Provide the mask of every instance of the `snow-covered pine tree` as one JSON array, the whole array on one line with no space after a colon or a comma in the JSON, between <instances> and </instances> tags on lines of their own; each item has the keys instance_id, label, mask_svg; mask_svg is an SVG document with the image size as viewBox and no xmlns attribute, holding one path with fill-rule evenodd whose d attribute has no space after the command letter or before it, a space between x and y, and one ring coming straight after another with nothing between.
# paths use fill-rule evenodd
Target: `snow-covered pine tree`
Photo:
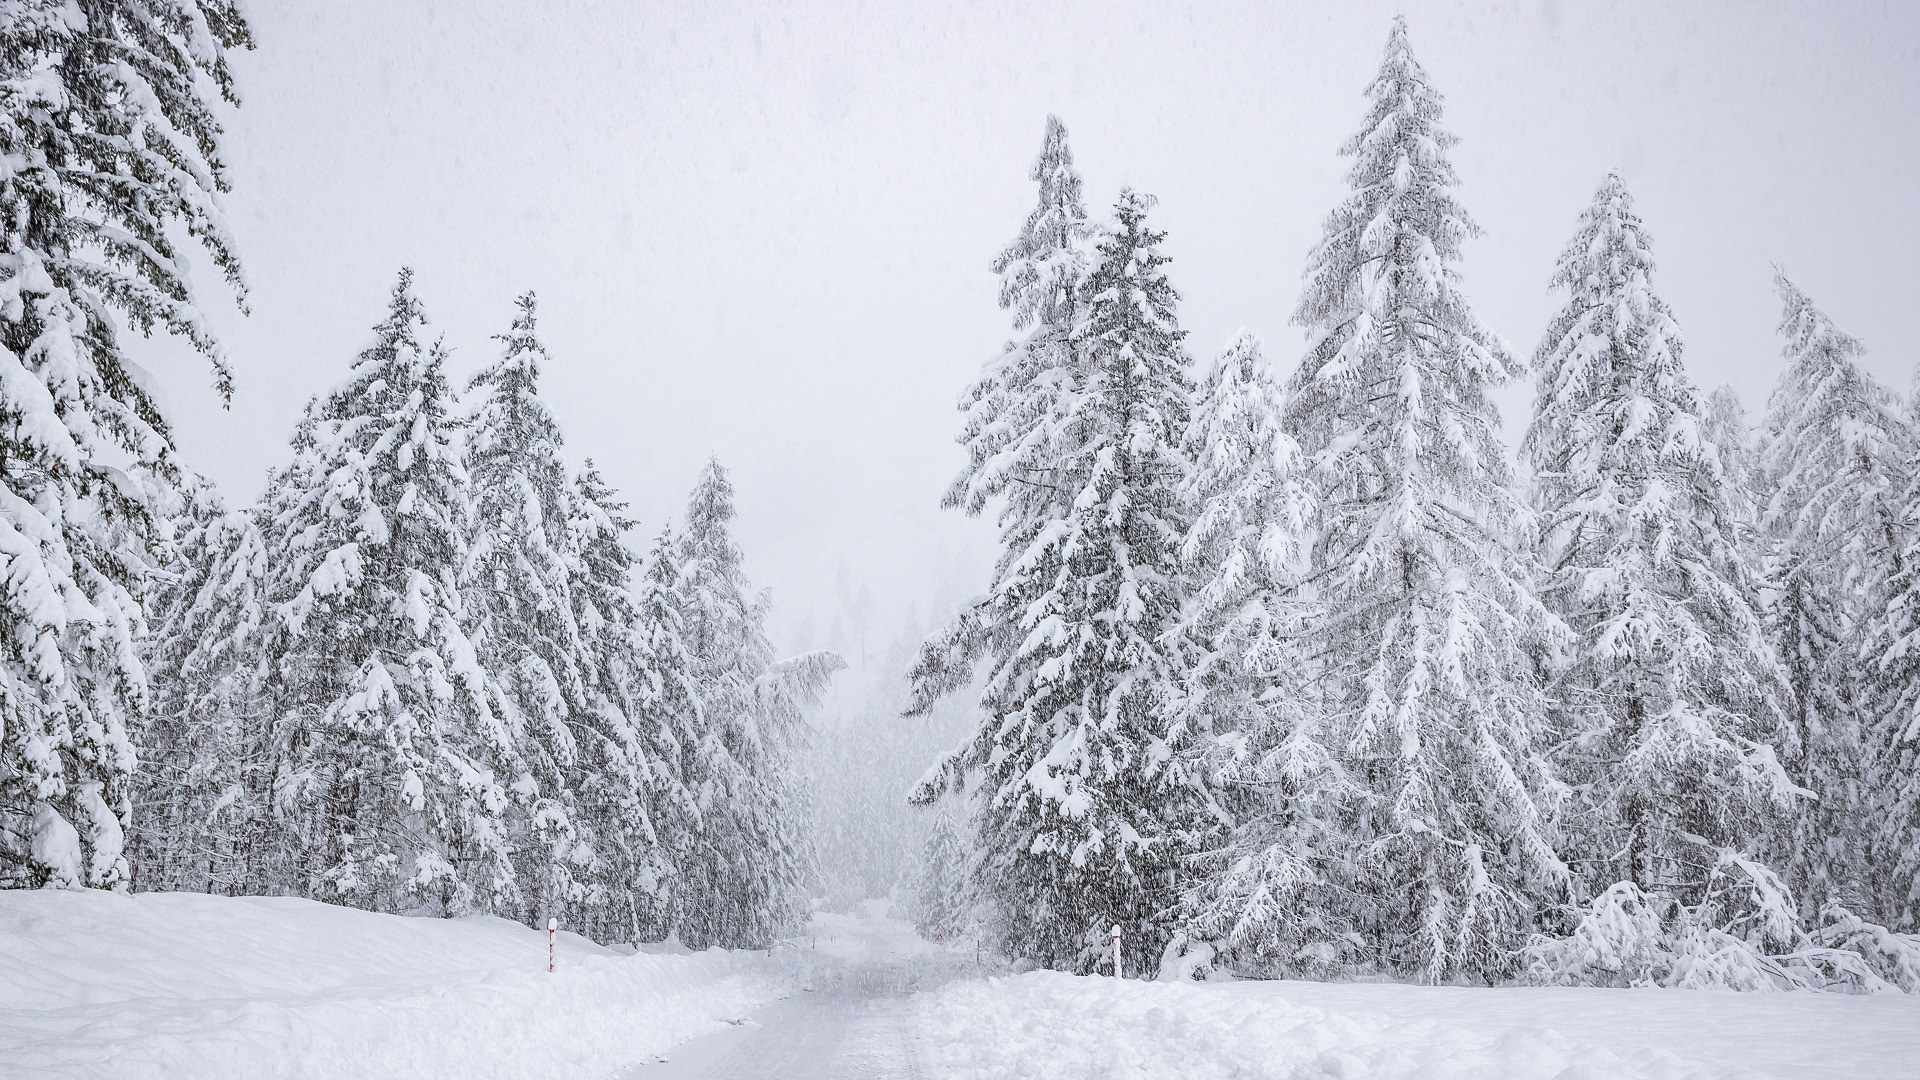
<instances>
[{"instance_id":1,"label":"snow-covered pine tree","mask_svg":"<svg viewBox=\"0 0 1920 1080\"><path fill-rule=\"evenodd\" d=\"M1868 740L1869 778L1868 810L1875 825L1867 840L1876 915L1889 926L1920 935L1920 367L1916 367L1911 387L1903 403L1911 439L1906 471L1907 484L1901 499L1899 562L1889 583L1886 614L1872 628L1869 645L1878 651L1880 697L1877 723Z\"/></svg>"},{"instance_id":2,"label":"snow-covered pine tree","mask_svg":"<svg viewBox=\"0 0 1920 1080\"><path fill-rule=\"evenodd\" d=\"M135 787L135 813L142 825L129 836L134 887L145 891L186 890L241 894L262 888L260 857L271 850L268 733L272 726L263 695L262 626L267 614L264 593L269 573L265 541L252 510L229 510L210 483L189 475L183 485L186 509L174 519L168 578L149 603L149 629L141 656L151 674L151 705L137 730L141 759Z\"/></svg>"},{"instance_id":3,"label":"snow-covered pine tree","mask_svg":"<svg viewBox=\"0 0 1920 1080\"><path fill-rule=\"evenodd\" d=\"M1473 312L1458 283L1461 244L1478 230L1453 194L1457 179L1446 154L1457 138L1440 126L1443 103L1409 48L1405 20L1395 19L1379 72L1366 91L1370 106L1364 128L1343 146L1352 193L1329 217L1308 262L1305 290L1294 317L1308 332L1310 347L1289 385L1288 427L1299 441L1320 498L1310 570L1320 653L1314 664L1327 730L1365 794L1351 803L1358 844L1334 885L1350 901L1325 917L1349 925L1366 945L1362 961L1434 980L1506 976L1537 912L1562 895L1567 882L1552 822L1559 788L1545 759L1544 706L1529 651L1557 635L1557 624L1532 595L1531 518L1514 494L1489 390L1518 372L1521 365Z\"/></svg>"},{"instance_id":4,"label":"snow-covered pine tree","mask_svg":"<svg viewBox=\"0 0 1920 1080\"><path fill-rule=\"evenodd\" d=\"M706 827L700 807L724 803L734 792L744 790L735 761L704 723L694 661L684 636L683 613L686 608L678 545L670 530L663 527L644 564L634 599L636 622L634 634L643 671L640 733L660 753L649 792L649 817L666 864L665 895L646 894L636 885L634 902L647 904L637 915L648 940L657 940L679 929L681 908L708 893L685 885L687 877L704 860Z\"/></svg>"},{"instance_id":5,"label":"snow-covered pine tree","mask_svg":"<svg viewBox=\"0 0 1920 1080\"><path fill-rule=\"evenodd\" d=\"M571 504L570 591L579 650L576 660L583 695L570 720L578 749L575 791L582 826L589 830L597 858L575 877L588 885L598 899L583 915L585 931L597 940L658 940L667 934L672 865L665 832L694 829L678 774L680 741L696 713L686 657L679 645L671 607L644 581L636 593L632 572L637 561L624 536L634 523L625 516L626 507L588 459L574 481Z\"/></svg>"},{"instance_id":6,"label":"snow-covered pine tree","mask_svg":"<svg viewBox=\"0 0 1920 1080\"><path fill-rule=\"evenodd\" d=\"M1065 514L1069 491L1049 479L1063 412L1084 380L1072 342L1090 239L1093 235L1063 123L1049 114L1042 149L1028 176L1039 185L1037 201L1018 235L994 260L990 269L1000 277L1000 306L1013 312L1013 328L1026 336L1006 343L962 397L963 427L957 439L966 449L969 463L945 493L942 505L977 516L998 501L1004 560L1033 543L1037 530ZM990 650L981 613L963 613L925 645L913 679L923 704L966 687L979 657ZM996 632L1003 637L1020 631L1005 625Z\"/></svg>"},{"instance_id":7,"label":"snow-covered pine tree","mask_svg":"<svg viewBox=\"0 0 1920 1080\"><path fill-rule=\"evenodd\" d=\"M1873 912L1884 925L1909 933L1920 933L1920 446L1910 453L1901 507L1898 560L1888 584L1889 597L1885 613L1869 626L1868 644L1875 652L1879 693L1874 721L1865 733L1862 805L1868 888Z\"/></svg>"},{"instance_id":8,"label":"snow-covered pine tree","mask_svg":"<svg viewBox=\"0 0 1920 1080\"><path fill-rule=\"evenodd\" d=\"M135 758L127 720L146 704L145 674L134 645L143 630L141 604L177 473L168 427L142 373L122 349L122 329L167 329L209 358L223 394L231 376L191 287L184 236L197 241L237 290L241 271L217 199L228 186L214 96L236 102L225 53L252 46L248 26L231 0L26 0L0 19L0 328L0 417L0 531L5 532L8 587L1 601L0 722L0 887L120 887L129 875L123 852Z\"/></svg>"},{"instance_id":9,"label":"snow-covered pine tree","mask_svg":"<svg viewBox=\"0 0 1920 1080\"><path fill-rule=\"evenodd\" d=\"M492 706L496 694L467 634L458 577L467 552L471 490L454 441L457 421L442 348L419 340L425 319L408 271L402 271L386 316L342 385L310 403L294 438L295 460L275 481L265 509L270 526L272 624L268 646L276 766L273 800L288 856L279 888L380 911L520 911L505 816L510 798L530 795L533 779L517 756L518 734Z\"/></svg>"},{"instance_id":10,"label":"snow-covered pine tree","mask_svg":"<svg viewBox=\"0 0 1920 1080\"><path fill-rule=\"evenodd\" d=\"M681 627L701 705L702 736L694 743L695 768L686 781L696 794L703 828L696 851L680 868L675 905L679 938L691 946L760 947L803 922L814 859L805 826L809 817L793 761L808 728L806 713L843 662L835 653L817 652L778 662L764 629L770 598L752 592L730 526L735 514L731 481L717 460L707 462L690 497L679 542Z\"/></svg>"},{"instance_id":11,"label":"snow-covered pine tree","mask_svg":"<svg viewBox=\"0 0 1920 1080\"><path fill-rule=\"evenodd\" d=\"M1780 330L1787 367L1768 403L1761 460L1762 521L1779 590L1769 612L1774 640L1792 690L1791 721L1799 753L1788 763L1795 779L1817 799L1795 817L1786 838L1788 882L1810 912L1835 899L1856 910L1868 910L1866 853L1857 841L1870 831L1862 784L1867 767L1865 744L1884 697L1867 656L1878 651L1868 637L1870 624L1887 610L1889 578L1898 572L1901 476L1911 438L1895 396L1860 367L1861 343L1838 329L1801 289L1778 271L1775 279L1784 307Z\"/></svg>"},{"instance_id":12,"label":"snow-covered pine tree","mask_svg":"<svg viewBox=\"0 0 1920 1080\"><path fill-rule=\"evenodd\" d=\"M982 727L915 790L922 803L959 788L964 773L980 770L986 787L976 819L976 890L994 911L996 943L1005 954L1054 967L1089 970L1103 957L1111 924L1122 925L1133 971L1152 967L1171 934L1180 863L1215 820L1203 785L1184 755L1189 733L1168 719L1188 662L1176 628L1185 584L1177 550L1189 522L1179 491L1188 469L1183 446L1191 386L1159 233L1145 221L1151 198L1123 191L1081 290L1071 347L1080 376L1039 436L1049 453L1005 480L968 471L955 486L979 490L1022 479L1051 488L1046 495L1011 500L1002 514L1004 550L991 592L965 619L983 629L990 671L981 699ZM913 670L918 708L952 687L954 670L941 666L936 642Z\"/></svg>"},{"instance_id":13,"label":"snow-covered pine tree","mask_svg":"<svg viewBox=\"0 0 1920 1080\"><path fill-rule=\"evenodd\" d=\"M606 903L605 856L591 823L579 822L573 783L592 772L581 763L573 725L586 720L579 629L576 623L569 563L569 485L559 425L537 391L546 351L537 334L535 296L523 294L499 359L477 372L467 384L468 394L479 392L465 447L465 469L471 485L474 513L462 584L470 631L499 696L493 706L519 735L518 753L530 771L532 786L517 793L511 847L526 908L519 915L534 922L554 914L579 927L585 910Z\"/></svg>"},{"instance_id":14,"label":"snow-covered pine tree","mask_svg":"<svg viewBox=\"0 0 1920 1080\"><path fill-rule=\"evenodd\" d=\"M1739 543L1740 518L1723 471L1722 449L1706 437L1703 402L1683 367L1681 330L1652 286L1652 244L1618 172L1606 176L1559 259L1550 284L1565 296L1534 357L1538 381L1533 418L1520 450L1533 475L1532 498L1539 518L1540 599L1574 634L1549 692L1560 743L1559 772L1572 787L1567 847L1581 901L1625 882L1659 908L1703 903L1724 848L1752 857L1766 842L1768 825L1793 810L1797 794L1774 749L1791 738L1782 706L1786 690L1759 612L1756 585Z\"/></svg>"},{"instance_id":15,"label":"snow-covered pine tree","mask_svg":"<svg viewBox=\"0 0 1920 1080\"><path fill-rule=\"evenodd\" d=\"M1200 651L1188 680L1186 708L1195 729L1214 733L1210 765L1220 803L1236 819L1230 840L1200 862L1205 870L1186 899L1189 939L1229 947L1240 970L1315 971L1313 947L1325 941L1322 866L1337 843L1337 795L1352 794L1334 753L1324 744L1303 661L1316 650L1308 641L1307 607L1296 594L1311 546L1314 505L1295 441L1283 427L1284 385L1265 359L1257 339L1244 331L1215 362L1199 386L1186 443L1195 465L1183 492L1195 515L1181 551L1195 583L1185 616L1188 636Z\"/></svg>"}]
</instances>

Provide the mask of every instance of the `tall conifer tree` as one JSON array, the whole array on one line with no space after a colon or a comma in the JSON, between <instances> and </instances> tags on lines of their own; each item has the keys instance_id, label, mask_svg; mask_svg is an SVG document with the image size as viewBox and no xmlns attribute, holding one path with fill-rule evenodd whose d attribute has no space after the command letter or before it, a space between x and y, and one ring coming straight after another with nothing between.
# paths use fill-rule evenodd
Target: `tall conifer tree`
<instances>
[{"instance_id":1,"label":"tall conifer tree","mask_svg":"<svg viewBox=\"0 0 1920 1080\"><path fill-rule=\"evenodd\" d=\"M1295 321L1309 332L1310 347L1289 388L1288 418L1321 494L1310 574L1324 648L1319 663L1326 722L1366 794L1351 804L1358 849L1337 884L1353 905L1327 918L1348 922L1378 964L1435 980L1506 975L1538 909L1564 893L1566 878L1552 825L1558 788L1544 759L1543 705L1528 651L1556 626L1531 593L1530 516L1514 496L1490 390L1519 371L1519 362L1470 309L1456 271L1463 241L1479 231L1452 193L1458 181L1446 153L1458 140L1441 126L1441 99L1410 50L1404 20L1394 21L1362 130L1344 145L1351 194L1333 211L1311 256Z\"/></svg>"},{"instance_id":2,"label":"tall conifer tree","mask_svg":"<svg viewBox=\"0 0 1920 1080\"><path fill-rule=\"evenodd\" d=\"M497 696L466 632L459 576L467 551L471 492L455 443L454 401L444 373L444 350L419 340L425 320L408 271L403 271L372 344L358 356L345 383L310 404L294 438L295 460L273 483L269 503L273 620L267 647L276 762L274 801L287 851L280 873L290 891L387 911L519 911L520 898L505 821L511 798L525 810L537 788L517 752L520 735L492 705Z\"/></svg>"},{"instance_id":3,"label":"tall conifer tree","mask_svg":"<svg viewBox=\"0 0 1920 1080\"><path fill-rule=\"evenodd\" d=\"M1843 332L1783 272L1775 275L1784 309L1780 329L1787 368L1769 402L1761 460L1762 522L1778 582L1778 596L1771 608L1772 632L1791 687L1791 717L1798 753L1789 763L1796 780L1813 792L1816 802L1794 818L1787 840L1793 889L1810 908L1835 899L1857 909L1867 905L1865 850L1855 840L1867 833L1868 800L1862 787L1868 767L1866 744L1882 699L1866 655L1874 651L1867 630L1887 610L1889 576L1898 573L1901 473L1911 436L1895 396L1860 367L1861 343Z\"/></svg>"},{"instance_id":4,"label":"tall conifer tree","mask_svg":"<svg viewBox=\"0 0 1920 1080\"><path fill-rule=\"evenodd\" d=\"M1190 937L1206 944L1224 942L1241 970L1307 971L1326 938L1323 866L1340 855L1339 797L1352 794L1351 784L1324 736L1303 661L1313 653L1311 609L1297 593L1306 572L1315 506L1296 442L1284 428L1285 390L1252 334L1242 333L1213 365L1199 388L1186 442L1195 464L1184 493L1196 516L1181 549L1194 583L1185 618L1199 652L1184 705L1196 729L1215 733L1208 756L1221 803L1235 819L1231 840L1201 862L1204 872L1189 898Z\"/></svg>"},{"instance_id":5,"label":"tall conifer tree","mask_svg":"<svg viewBox=\"0 0 1920 1080\"><path fill-rule=\"evenodd\" d=\"M466 389L480 394L466 442L465 463L475 510L463 577L467 612L481 658L500 694L493 704L519 735L518 755L529 766L532 786L520 794L527 812L515 815L514 857L529 916L564 915L575 925L583 908L606 897L592 883L607 854L594 848L595 836L579 822L572 783L581 761L573 724L585 720L585 689L579 666L582 650L571 591L568 480L559 425L538 393L545 348L537 336L535 296L522 295L500 359L474 374Z\"/></svg>"},{"instance_id":6,"label":"tall conifer tree","mask_svg":"<svg viewBox=\"0 0 1920 1080\"><path fill-rule=\"evenodd\" d=\"M1753 434L1747 412L1737 392L1731 385L1722 384L1707 396L1703 418L1705 436L1715 447L1720 463L1724 489L1744 531L1750 533L1757 528L1757 494L1754 489L1757 462Z\"/></svg>"},{"instance_id":7,"label":"tall conifer tree","mask_svg":"<svg viewBox=\"0 0 1920 1080\"><path fill-rule=\"evenodd\" d=\"M1177 552L1188 521L1179 492L1188 468L1183 448L1191 382L1158 233L1145 222L1151 198L1123 191L1081 289L1068 369L1052 376L1069 381L1036 444L1049 447L1033 478L1051 488L1050 498L1002 511L1006 547L992 591L970 617L988 630L989 673L981 701L984 724L915 795L924 802L959 786L965 772L983 770L988 790L980 808L976 888L996 910L1001 948L1050 966L1090 969L1104 953L1109 925L1122 925L1135 971L1158 960L1177 893L1178 863L1212 821L1205 791L1183 755L1187 733L1167 720L1188 659L1176 628L1185 585ZM919 708L952 685L948 674L923 660L914 673ZM975 475L960 481L982 487L994 482Z\"/></svg>"},{"instance_id":8,"label":"tall conifer tree","mask_svg":"<svg viewBox=\"0 0 1920 1080\"><path fill-rule=\"evenodd\" d=\"M122 887L130 871L123 853L135 760L128 720L146 706L146 673L134 646L144 629L141 602L156 562L178 475L169 428L148 381L122 348L120 321L141 332L161 326L209 358L221 393L230 392L230 371L195 297L182 238L192 237L236 289L243 279L217 196L228 188L214 97L236 102L226 53L251 46L250 30L231 0L25 0L0 14L0 287L0 525L9 582L0 597L0 829L0 887Z\"/></svg>"},{"instance_id":9,"label":"tall conifer tree","mask_svg":"<svg viewBox=\"0 0 1920 1080\"><path fill-rule=\"evenodd\" d=\"M1869 626L1868 647L1874 661L1878 693L1875 714L1864 734L1863 807L1865 814L1866 885L1874 914L1886 925L1911 934L1920 933L1920 445L1909 454L1906 487L1902 492L1898 560L1891 570L1886 611Z\"/></svg>"},{"instance_id":10,"label":"tall conifer tree","mask_svg":"<svg viewBox=\"0 0 1920 1080\"><path fill-rule=\"evenodd\" d=\"M958 440L966 449L970 464L947 489L941 505L977 516L998 500L1003 553L1025 548L1040 527L1062 514L1066 489L1047 480L1055 453L1059 416L1082 381L1072 343L1092 228L1064 126L1056 116L1048 115L1042 149L1028 175L1038 186L1037 201L1020 231L990 265L1000 279L999 306L1013 313L1013 329L1024 336L1006 343L963 396L964 423ZM983 613L964 613L926 646L915 683L937 695L961 689L994 633L979 622Z\"/></svg>"},{"instance_id":11,"label":"tall conifer tree","mask_svg":"<svg viewBox=\"0 0 1920 1080\"><path fill-rule=\"evenodd\" d=\"M635 594L635 636L643 675L640 731L659 750L660 759L649 794L650 819L668 867L666 897L655 897L644 917L651 936L662 936L680 927L694 905L712 896L704 866L708 851L706 818L701 808L723 802L742 786L734 782L736 763L705 724L694 660L685 633L686 600L678 545L669 529L662 529L645 561Z\"/></svg>"},{"instance_id":12,"label":"tall conifer tree","mask_svg":"<svg viewBox=\"0 0 1920 1080\"><path fill-rule=\"evenodd\" d=\"M637 560L624 538L634 523L625 516L626 507L588 459L572 485L569 531L570 593L579 646L577 660L582 696L570 720L578 749L575 790L580 819L595 858L575 874L590 890L586 923L597 939L658 940L668 932L668 904L672 885L671 834L691 828L677 766L684 721L679 717L691 704L685 657L669 634L649 628L646 605L657 602L632 577Z\"/></svg>"},{"instance_id":13,"label":"tall conifer tree","mask_svg":"<svg viewBox=\"0 0 1920 1080\"><path fill-rule=\"evenodd\" d=\"M1797 794L1774 749L1790 737L1781 705L1786 688L1757 610L1757 587L1740 547L1741 518L1728 486L1721 449L1706 438L1705 406L1682 366L1680 329L1653 288L1650 239L1617 172L1606 176L1560 258L1550 284L1566 295L1535 356L1538 381L1533 420L1522 447L1540 520L1541 599L1575 634L1551 693L1563 746L1560 765L1576 796L1569 818L1576 877L1595 893L1626 881L1642 894L1695 905L1702 900L1723 848L1756 855L1768 824L1792 809Z\"/></svg>"},{"instance_id":14,"label":"tall conifer tree","mask_svg":"<svg viewBox=\"0 0 1920 1080\"><path fill-rule=\"evenodd\" d=\"M778 663L764 629L770 599L752 591L730 528L736 513L731 482L718 460L710 460L690 496L677 554L680 567L680 626L702 707L693 776L702 829L698 847L682 864L675 907L679 936L692 946L760 947L802 923L813 867L807 809L792 766L798 745L807 733L806 713L842 662L832 653L814 653Z\"/></svg>"}]
</instances>

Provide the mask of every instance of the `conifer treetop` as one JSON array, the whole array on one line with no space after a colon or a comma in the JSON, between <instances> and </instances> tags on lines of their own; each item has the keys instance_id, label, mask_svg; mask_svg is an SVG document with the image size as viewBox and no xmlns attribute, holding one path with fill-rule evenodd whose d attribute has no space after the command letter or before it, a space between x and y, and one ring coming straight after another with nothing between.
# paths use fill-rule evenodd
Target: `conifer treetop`
<instances>
[{"instance_id":1,"label":"conifer treetop","mask_svg":"<svg viewBox=\"0 0 1920 1080\"><path fill-rule=\"evenodd\" d=\"M691 557L706 560L713 569L726 576L731 576L738 571L742 562L741 551L730 535L730 527L737 514L734 499L734 489L728 472L716 456L710 456L700 473L687 504L682 541Z\"/></svg>"},{"instance_id":2,"label":"conifer treetop","mask_svg":"<svg viewBox=\"0 0 1920 1080\"><path fill-rule=\"evenodd\" d=\"M1365 92L1371 104L1361 130L1340 149L1354 159L1347 176L1352 193L1325 219L1323 237L1309 254L1305 287L1292 321L1309 331L1309 349L1295 378L1297 406L1312 423L1320 396L1341 397L1341 385L1360 382L1385 399L1386 412L1372 422L1388 443L1376 448L1402 460L1411 474L1416 447L1423 443L1453 460L1440 467L1480 474L1495 486L1504 486L1508 469L1493 429L1498 414L1485 391L1524 370L1507 345L1479 320L1458 284L1462 242L1480 231L1452 193L1458 179L1445 153L1458 139L1441 126L1441 98L1411 53L1404 19L1395 19L1378 73ZM1441 413L1460 419L1467 426L1432 429ZM1452 401L1442 410L1436 393Z\"/></svg>"},{"instance_id":3,"label":"conifer treetop","mask_svg":"<svg viewBox=\"0 0 1920 1080\"><path fill-rule=\"evenodd\" d=\"M1908 425L1894 394L1870 375L1859 362L1865 346L1842 330L1778 267L1774 280L1784 306L1779 331L1787 367L1768 403L1762 467L1767 497L1762 513L1768 531L1791 549L1794 564L1842 557L1856 563L1863 555L1859 545L1877 543L1889 516L1900 478L1893 473L1907 454Z\"/></svg>"},{"instance_id":4,"label":"conifer treetop","mask_svg":"<svg viewBox=\"0 0 1920 1080\"><path fill-rule=\"evenodd\" d=\"M1779 266L1775 266L1773 281L1783 304L1783 312L1778 331L1784 340L1783 355L1790 363L1814 364L1824 368L1836 368L1846 361L1856 360L1865 350L1860 340L1840 330L1826 314Z\"/></svg>"},{"instance_id":5,"label":"conifer treetop","mask_svg":"<svg viewBox=\"0 0 1920 1080\"><path fill-rule=\"evenodd\" d=\"M1707 437L1721 454L1724 470L1741 490L1741 497L1750 497L1744 489L1748 481L1745 472L1747 461L1753 450L1750 423L1745 405L1738 391L1732 385L1723 383L1712 390L1708 396L1704 418Z\"/></svg>"},{"instance_id":6,"label":"conifer treetop","mask_svg":"<svg viewBox=\"0 0 1920 1080\"><path fill-rule=\"evenodd\" d=\"M504 346L501 357L471 376L467 391L484 391L469 426L466 455L480 513L474 558L490 559L506 534L525 550L522 555L504 554L511 561L530 553L538 576L548 577L547 588L557 589L564 573L558 535L569 513L567 469L560 450L564 441L559 423L539 393L538 381L548 353L537 335L535 295L530 291L517 298L518 311L508 333L494 336Z\"/></svg>"},{"instance_id":7,"label":"conifer treetop","mask_svg":"<svg viewBox=\"0 0 1920 1080\"><path fill-rule=\"evenodd\" d=\"M1310 257L1305 288L1294 322L1343 336L1360 348L1368 347L1397 308L1446 312L1456 323L1435 328L1466 347L1461 359L1479 364L1502 378L1518 369L1502 344L1472 316L1464 300L1454 295L1462 243L1481 232L1451 190L1460 183L1446 153L1459 139L1442 126L1443 100L1412 53L1403 16L1394 21L1377 75L1365 90L1370 106L1361 130L1340 147L1340 154L1354 159L1346 177L1353 193L1327 217L1324 237Z\"/></svg>"},{"instance_id":8,"label":"conifer treetop","mask_svg":"<svg viewBox=\"0 0 1920 1080\"><path fill-rule=\"evenodd\" d=\"M1602 182L1558 260L1550 284L1567 292L1567 301L1551 321L1533 360L1539 374L1535 419L1522 445L1522 455L1553 484L1558 475L1589 476L1605 461L1636 455L1643 459L1633 467L1642 475L1675 458L1706 468L1717 491L1720 465L1716 455L1702 455L1701 402L1681 363L1683 337L1664 300L1653 291L1651 242L1620 174L1614 170Z\"/></svg>"},{"instance_id":9,"label":"conifer treetop","mask_svg":"<svg viewBox=\"0 0 1920 1080\"><path fill-rule=\"evenodd\" d=\"M373 413L392 411L405 404L407 394L413 387L412 377L396 377L395 368L408 373L440 365L421 341L421 331L429 322L414 289L414 270L403 266L390 293L387 316L373 327L374 339L351 363L348 378L319 400L313 415L320 420L339 421Z\"/></svg>"},{"instance_id":10,"label":"conifer treetop","mask_svg":"<svg viewBox=\"0 0 1920 1080\"><path fill-rule=\"evenodd\" d=\"M494 336L504 346L502 357L473 375L467 385L468 392L491 386L490 399L482 403L477 435L484 438L502 428L538 428L541 436L556 446L563 442L558 423L538 393L538 384L544 362L550 358L536 330L536 296L531 290L515 300L518 311L508 333ZM484 453L491 446L479 446L474 451Z\"/></svg>"},{"instance_id":11,"label":"conifer treetop","mask_svg":"<svg viewBox=\"0 0 1920 1080\"><path fill-rule=\"evenodd\" d=\"M1102 232L1095 246L1099 259L1083 288L1088 298L1087 318L1074 335L1098 355L1109 349L1125 349L1127 356L1139 358L1150 354L1175 357L1186 332L1178 328L1174 307L1180 298L1161 268L1171 260L1158 247L1167 234L1147 226L1146 216L1156 202L1155 197L1125 188L1117 199L1113 224Z\"/></svg>"},{"instance_id":12,"label":"conifer treetop","mask_svg":"<svg viewBox=\"0 0 1920 1080\"><path fill-rule=\"evenodd\" d=\"M1037 320L1046 326L1064 330L1070 320L1073 286L1085 264L1080 247L1091 231L1082 194L1082 181L1074 167L1066 129L1057 116L1048 115L1043 147L1028 176L1039 185L1038 199L1021 232L991 263L992 271L1001 276L1000 307L1014 311L1015 329L1025 329Z\"/></svg>"}]
</instances>

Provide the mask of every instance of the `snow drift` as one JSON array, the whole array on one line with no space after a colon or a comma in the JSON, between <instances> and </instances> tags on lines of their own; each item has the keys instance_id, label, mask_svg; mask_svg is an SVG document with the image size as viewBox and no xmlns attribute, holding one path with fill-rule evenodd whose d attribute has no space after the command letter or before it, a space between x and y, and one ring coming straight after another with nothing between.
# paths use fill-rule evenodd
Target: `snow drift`
<instances>
[{"instance_id":1,"label":"snow drift","mask_svg":"<svg viewBox=\"0 0 1920 1080\"><path fill-rule=\"evenodd\" d=\"M1643 989L1434 987L1387 983L1240 982L1170 984L1032 971L1015 977L955 983L914 1002L932 1074L957 1080L1099 1080L1176 1077L1182 1080L1428 1080L1482 1078L1517 1080L1840 1080L1920 1076L1920 1000L1904 995L1757 995L1710 991Z\"/></svg>"},{"instance_id":2,"label":"snow drift","mask_svg":"<svg viewBox=\"0 0 1920 1080\"><path fill-rule=\"evenodd\" d=\"M102 892L0 891L0 1061L8 1078L99 1076L122 1078L403 1077L591 1077L611 1075L781 996L792 986L780 963L761 953L623 953L562 933L555 972L548 974L545 934L490 917L442 920L375 914L293 898L231 898L183 893L120 895Z\"/></svg>"}]
</instances>

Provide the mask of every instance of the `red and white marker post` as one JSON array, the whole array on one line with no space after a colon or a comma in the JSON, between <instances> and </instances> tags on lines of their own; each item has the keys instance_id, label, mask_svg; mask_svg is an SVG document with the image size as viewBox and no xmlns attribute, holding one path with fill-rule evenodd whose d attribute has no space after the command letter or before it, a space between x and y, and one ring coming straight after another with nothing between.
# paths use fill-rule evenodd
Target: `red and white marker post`
<instances>
[{"instance_id":1,"label":"red and white marker post","mask_svg":"<svg viewBox=\"0 0 1920 1080\"><path fill-rule=\"evenodd\" d=\"M554 961L555 941L555 936L557 929L557 917L549 917L547 926L549 938L549 957L548 972L552 973L555 969Z\"/></svg>"},{"instance_id":2,"label":"red and white marker post","mask_svg":"<svg viewBox=\"0 0 1920 1080\"><path fill-rule=\"evenodd\" d=\"M1121 927L1116 923L1112 929L1112 936L1114 952L1113 961L1115 979L1122 978L1121 933Z\"/></svg>"}]
</instances>

